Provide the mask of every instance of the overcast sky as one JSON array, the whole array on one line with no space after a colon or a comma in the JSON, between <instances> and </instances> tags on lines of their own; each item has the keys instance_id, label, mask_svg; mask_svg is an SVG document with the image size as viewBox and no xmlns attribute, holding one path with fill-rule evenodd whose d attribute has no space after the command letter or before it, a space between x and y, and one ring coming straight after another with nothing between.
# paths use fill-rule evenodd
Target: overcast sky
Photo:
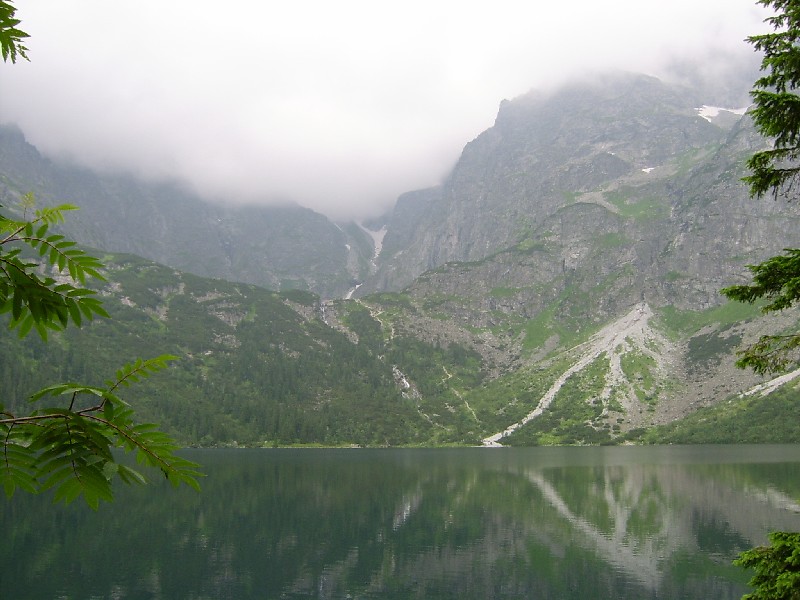
<instances>
[{"instance_id":1,"label":"overcast sky","mask_svg":"<svg viewBox=\"0 0 800 600\"><path fill-rule=\"evenodd\" d=\"M743 38L765 30L765 11L752 0L581 0L546 2L539 0L406 0L402 2L341 0L227 1L189 0L16 0L17 15L27 33L30 63L0 64L0 122L15 122L42 152L97 168L129 171L152 178L170 177L186 182L207 196L249 202L292 200L335 218L368 217L389 208L400 193L439 183L457 159L464 145L493 123L500 100L550 86L583 72L616 68L661 75L674 60L698 60L713 72L728 57L752 67L754 54Z\"/></svg>"}]
</instances>

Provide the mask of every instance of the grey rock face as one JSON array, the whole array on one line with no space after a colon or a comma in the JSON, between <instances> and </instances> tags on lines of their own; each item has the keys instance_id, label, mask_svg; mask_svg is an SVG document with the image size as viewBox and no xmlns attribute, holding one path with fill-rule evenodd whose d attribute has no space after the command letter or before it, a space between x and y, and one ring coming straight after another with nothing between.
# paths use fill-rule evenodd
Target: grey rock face
<instances>
[{"instance_id":1,"label":"grey rock face","mask_svg":"<svg viewBox=\"0 0 800 600\"><path fill-rule=\"evenodd\" d=\"M391 219L377 275L363 290L399 289L425 271L452 262L494 261L493 255L521 244L543 245L546 265L518 279L509 270L503 286L523 288L526 278L562 291L569 282L589 291L614 277L623 303L645 300L656 306L670 304L683 308L699 309L720 303L719 289L747 273L743 266L779 252L796 235L793 230L798 211L796 203L751 200L742 181L744 159L763 143L745 115L729 131L698 115L692 93L641 75L616 75L606 79L567 87L550 95L531 94L502 103L494 126L468 144L444 186L400 198ZM617 304L616 300L604 295L602 302Z\"/></svg>"}]
</instances>

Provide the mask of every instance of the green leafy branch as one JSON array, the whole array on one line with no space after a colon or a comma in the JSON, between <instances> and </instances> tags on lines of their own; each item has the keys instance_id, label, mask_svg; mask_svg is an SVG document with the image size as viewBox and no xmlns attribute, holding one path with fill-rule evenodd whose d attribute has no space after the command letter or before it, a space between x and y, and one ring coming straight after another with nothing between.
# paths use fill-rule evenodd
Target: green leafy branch
<instances>
[{"instance_id":1,"label":"green leafy branch","mask_svg":"<svg viewBox=\"0 0 800 600\"><path fill-rule=\"evenodd\" d=\"M135 453L139 465L159 469L173 485L186 484L195 489L199 489L198 479L201 475L196 464L177 455L178 448L170 437L158 430L156 425L135 423L133 409L114 392L166 368L174 356L164 355L148 360L138 360L119 369L114 380L106 381L105 387L66 383L46 387L31 396L30 402L38 402L47 397L64 397L69 400L67 408L52 406L41 408L26 416L16 416L7 412L0 413L0 435L3 439L0 479L7 495L12 496L17 488L33 493L55 489L54 500L69 503L81 495L90 507L97 509L99 501L113 501L112 480L117 475L125 484L145 483L145 478L140 472L117 461L112 451L116 448ZM89 405L81 408L81 400L92 400Z\"/></svg>"},{"instance_id":2,"label":"green leafy branch","mask_svg":"<svg viewBox=\"0 0 800 600\"><path fill-rule=\"evenodd\" d=\"M39 261L24 258L21 246L6 250L9 245L26 246L37 254L40 260L50 265L60 273L66 272L72 281L85 285L87 277L105 281L100 272L102 264L98 259L75 247L76 243L58 234L48 234L50 225L63 221L63 212L77 208L67 204L38 210L32 221L16 221L0 214L0 234L5 235L0 240L0 314L11 312L10 328L19 327L19 335L24 338L33 328L46 341L48 329L59 330L65 328L71 320L79 327L84 319L92 320L96 315L108 317L94 291L67 283L60 283L52 277L38 274L42 266ZM33 195L27 195L23 202L33 202Z\"/></svg>"},{"instance_id":3,"label":"green leafy branch","mask_svg":"<svg viewBox=\"0 0 800 600\"><path fill-rule=\"evenodd\" d=\"M118 390L164 369L176 357L165 355L148 360L138 360L121 368L105 387L68 383L49 386L30 396L31 403L52 397L68 399L68 405L40 408L27 415L16 415L0 407L0 480L8 497L18 489L33 493L54 489L56 501L71 502L81 495L90 507L97 509L101 500L111 501L113 497L111 483L115 475L126 484L146 482L142 473L115 460L114 448L135 453L138 464L159 469L173 485L185 484L199 490L197 465L176 455L178 448L171 439L152 424L136 424L132 408L116 394ZM33 328L46 341L48 330L63 330L71 322L78 327L97 316L109 317L92 290L85 288L87 276L102 281L102 263L59 234L48 233L50 226L62 222L64 212L76 209L71 204L35 209L33 219L27 219L28 211L36 206L33 194L25 194L21 200L23 220L15 220L0 214L0 313L10 313L9 327L18 329L20 337L26 337ZM27 57L27 49L22 43L29 35L19 29L13 5L7 0L0 0L0 53L5 62ZM56 277L44 275L47 266L59 273Z\"/></svg>"},{"instance_id":4,"label":"green leafy branch","mask_svg":"<svg viewBox=\"0 0 800 600\"><path fill-rule=\"evenodd\" d=\"M748 37L747 41L758 51L763 53L761 68L763 75L755 81L751 94L755 107L750 111L756 130L773 143L770 148L754 153L746 163L751 173L743 179L749 186L751 196L760 197L771 191L776 198L780 195L794 200L800 173L800 96L797 92L800 87L800 5L794 0L757 0L757 3L774 11L765 21L772 28L772 32ZM720 291L728 298L742 302L753 303L762 298L767 300L763 312L784 310L794 306L800 299L800 249L786 249L783 255L770 258L760 264L749 266L753 276L753 284L730 286ZM797 363L800 353L800 333L786 335L767 335L738 353L737 367L749 367L759 374L778 373Z\"/></svg>"},{"instance_id":5,"label":"green leafy branch","mask_svg":"<svg viewBox=\"0 0 800 600\"><path fill-rule=\"evenodd\" d=\"M47 398L64 398L64 404L39 408L27 415L16 415L0 407L0 480L7 495L12 496L17 489L33 493L53 489L55 501L70 502L81 495L90 507L96 509L100 502L113 500L111 482L116 475L125 483L145 483L145 478L138 471L117 461L113 451L117 449L135 453L138 464L157 469L174 485L186 484L197 490L200 474L196 464L177 455L178 446L154 424L135 423L133 409L117 394L120 390L166 368L174 356L164 355L147 360L138 359L116 371L115 377L99 387L73 383L62 383L46 387L31 396L30 401L35 403ZM36 203L33 194L22 197L23 221L0 215L0 313L10 313L9 325L23 338L34 328L45 341L49 330L61 330L71 323L77 326L97 316L108 317L94 291L73 284L84 285L88 277L103 281L101 261L76 247L76 243L48 231L51 225L62 222L64 212L76 209L71 204L37 209L30 221L23 218ZM40 273L47 266L56 271L61 281Z\"/></svg>"},{"instance_id":6,"label":"green leafy branch","mask_svg":"<svg viewBox=\"0 0 800 600\"><path fill-rule=\"evenodd\" d=\"M800 356L800 336L790 334L786 335L765 335L760 337L758 341L743 350L737 351L738 360L735 365L740 368L752 368L754 372L761 375L781 373L785 371L792 365L797 363Z\"/></svg>"},{"instance_id":7,"label":"green leafy branch","mask_svg":"<svg viewBox=\"0 0 800 600\"><path fill-rule=\"evenodd\" d=\"M720 291L729 298L742 302L752 303L758 299L764 297L772 301L761 309L765 312L781 310L789 307L800 298L800 249L784 249L784 255L772 257L762 263L748 267L753 274L753 283L749 285L738 285L725 288Z\"/></svg>"},{"instance_id":8,"label":"green leafy branch","mask_svg":"<svg viewBox=\"0 0 800 600\"><path fill-rule=\"evenodd\" d=\"M5 63L10 60L13 64L19 57L28 60L27 53L27 49L21 42L30 36L18 28L21 21L15 18L15 14L16 10L9 0L0 1L0 52Z\"/></svg>"},{"instance_id":9,"label":"green leafy branch","mask_svg":"<svg viewBox=\"0 0 800 600\"><path fill-rule=\"evenodd\" d=\"M758 51L763 53L761 68L766 73L755 81L751 95L754 101L754 108L749 112L760 133L774 142L772 148L755 153L746 163L752 174L742 179L750 185L751 195L759 197L771 190L776 197L780 193L790 195L800 171L796 162L800 156L800 97L796 92L800 84L800 10L793 0L758 0L759 4L775 10L775 14L764 21L773 28L773 32L748 37L747 41Z\"/></svg>"},{"instance_id":10,"label":"green leafy branch","mask_svg":"<svg viewBox=\"0 0 800 600\"><path fill-rule=\"evenodd\" d=\"M800 299L800 249L786 249L783 255L773 257L757 265L752 265L748 267L753 274L752 284L731 286L720 291L729 298L740 302L753 303L764 297L769 302L761 308L765 313L787 309L795 305ZM739 358L736 364L742 368L750 367L759 374L778 373L797 361L800 344L800 334L761 336L757 342L743 350L737 352Z\"/></svg>"},{"instance_id":11,"label":"green leafy branch","mask_svg":"<svg viewBox=\"0 0 800 600\"><path fill-rule=\"evenodd\" d=\"M751 113L756 129L764 136L773 141L772 148L754 154L746 163L752 174L742 179L749 185L751 196L759 197L771 190L775 198L782 194L792 200L800 173L800 97L796 92L800 87L800 4L795 0L757 0L758 4L774 11L765 21L774 29L771 33L746 38L757 50L763 52L761 70L766 73L755 82L751 93L755 106ZM744 600L791 598L800 599L800 533L774 532L770 536L771 546L754 548L741 554L734 564L747 568L754 568L757 574L749 581L756 591L743 596ZM763 297L769 302L761 309L765 312L782 310L795 306L800 300L800 249L786 249L784 255L770 258L760 264L749 267L753 275L753 284L727 287L721 292L731 299L751 303ZM755 343L738 353L737 367L749 367L759 374L780 372L797 363L800 346L800 334L795 331L786 335L763 336Z\"/></svg>"}]
</instances>

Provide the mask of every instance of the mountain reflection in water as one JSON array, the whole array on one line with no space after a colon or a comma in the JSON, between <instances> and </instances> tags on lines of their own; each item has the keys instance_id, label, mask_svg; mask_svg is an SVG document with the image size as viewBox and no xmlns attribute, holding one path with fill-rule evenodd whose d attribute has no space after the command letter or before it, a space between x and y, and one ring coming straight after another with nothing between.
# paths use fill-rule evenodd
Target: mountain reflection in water
<instances>
[{"instance_id":1,"label":"mountain reflection in water","mask_svg":"<svg viewBox=\"0 0 800 600\"><path fill-rule=\"evenodd\" d=\"M144 488L118 489L118 500L94 513L80 504L52 507L48 498L19 495L5 503L1 519L5 540L1 547L0 596L17 599L94 598L144 599L355 598L741 598L750 575L730 564L741 550L765 542L768 530L800 530L800 446L710 446L699 447L382 450L212 450L191 452L191 458L203 464L207 474L200 494L155 483Z\"/></svg>"}]
</instances>

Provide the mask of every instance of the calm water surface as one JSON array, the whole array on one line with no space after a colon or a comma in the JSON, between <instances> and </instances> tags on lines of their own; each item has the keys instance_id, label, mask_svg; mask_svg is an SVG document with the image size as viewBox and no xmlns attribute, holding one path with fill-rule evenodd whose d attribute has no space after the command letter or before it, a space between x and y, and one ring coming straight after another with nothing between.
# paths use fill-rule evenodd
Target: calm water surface
<instances>
[{"instance_id":1,"label":"calm water surface","mask_svg":"<svg viewBox=\"0 0 800 600\"><path fill-rule=\"evenodd\" d=\"M94 513L80 504L53 507L46 498L19 496L3 503L0 555L0 597L11 599L237 599L363 598L478 599L537 598L568 599L741 598L750 575L730 564L739 551L764 542L771 529L800 530L800 446L704 446L672 447L389 450L213 450L192 452L190 457L202 463L207 474L200 494L158 483L142 488L118 490L118 500Z\"/></svg>"}]
</instances>

